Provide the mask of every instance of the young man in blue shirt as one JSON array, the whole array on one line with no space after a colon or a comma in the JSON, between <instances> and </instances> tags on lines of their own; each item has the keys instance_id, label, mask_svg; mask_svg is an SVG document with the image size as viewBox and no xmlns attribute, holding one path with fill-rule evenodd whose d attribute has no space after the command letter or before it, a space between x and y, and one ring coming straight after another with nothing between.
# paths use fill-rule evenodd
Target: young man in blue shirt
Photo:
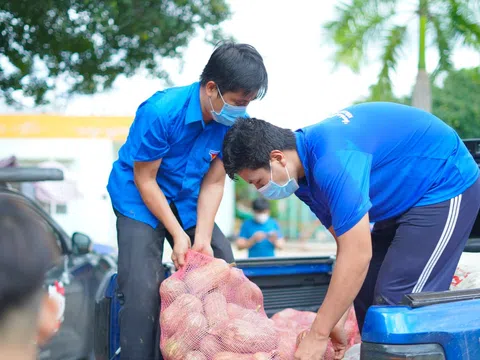
<instances>
[{"instance_id":1,"label":"young man in blue shirt","mask_svg":"<svg viewBox=\"0 0 480 360\"><path fill-rule=\"evenodd\" d=\"M259 257L271 257L275 255L275 248L282 249L284 242L283 235L280 229L278 222L274 219L270 217L270 205L267 199L261 198L257 198L252 203L252 208L254 212L254 217L245 221L242 225L240 230L239 237L236 242L237 246L240 250L244 249L248 249L248 258Z\"/></svg>"},{"instance_id":2,"label":"young man in blue shirt","mask_svg":"<svg viewBox=\"0 0 480 360\"><path fill-rule=\"evenodd\" d=\"M213 52L200 77L200 82L187 86L173 88L157 92L139 106L126 142L119 151L119 159L114 163L108 185L108 189L117 218L118 246L118 295L123 305L120 315L120 339L122 360L141 360L160 359L158 322L159 316L159 286L164 277L162 262L163 245L165 237L173 248L172 259L178 269L184 264L186 252L192 244L194 250L232 262L233 256L230 244L214 221L223 193L225 174L222 159L221 146L225 133L238 117L246 116L246 107L252 101L265 95L268 85L267 73L261 55L251 45L227 43L220 46Z\"/></svg>"},{"instance_id":3,"label":"young man in blue shirt","mask_svg":"<svg viewBox=\"0 0 480 360\"><path fill-rule=\"evenodd\" d=\"M307 204L337 240L337 259L328 292L309 333L300 344L295 356L299 360L321 359L331 335L340 359L346 348L341 333L346 311L353 301L361 330L368 307L373 304L398 304L406 293L448 290L461 254L472 228L480 206L480 183L478 166L455 131L435 116L415 108L391 103L366 103L347 108L315 125L293 132L260 120L246 119L239 121L226 133L223 148L225 170L231 178L236 174L255 186L266 198L277 199L286 197L294 193ZM369 221L376 223L370 235Z\"/></svg>"}]
</instances>

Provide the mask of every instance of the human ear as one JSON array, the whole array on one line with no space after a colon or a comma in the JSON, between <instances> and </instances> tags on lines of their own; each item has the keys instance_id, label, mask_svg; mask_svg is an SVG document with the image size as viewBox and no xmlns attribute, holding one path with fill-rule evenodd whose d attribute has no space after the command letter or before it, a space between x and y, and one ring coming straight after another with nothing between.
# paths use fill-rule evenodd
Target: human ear
<instances>
[{"instance_id":1,"label":"human ear","mask_svg":"<svg viewBox=\"0 0 480 360\"><path fill-rule=\"evenodd\" d=\"M283 152L279 150L272 150L270 154L270 160L273 161L278 161L282 166L286 166L286 160L285 156Z\"/></svg>"},{"instance_id":2,"label":"human ear","mask_svg":"<svg viewBox=\"0 0 480 360\"><path fill-rule=\"evenodd\" d=\"M205 86L205 90L208 97L212 97L217 94L218 96L218 89L216 83L213 81L208 81Z\"/></svg>"}]
</instances>

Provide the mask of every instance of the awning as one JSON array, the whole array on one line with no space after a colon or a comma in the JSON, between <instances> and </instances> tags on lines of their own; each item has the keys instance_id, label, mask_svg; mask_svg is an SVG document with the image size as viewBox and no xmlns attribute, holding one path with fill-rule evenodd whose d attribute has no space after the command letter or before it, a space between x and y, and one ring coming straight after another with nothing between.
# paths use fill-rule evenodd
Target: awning
<instances>
[{"instance_id":1,"label":"awning","mask_svg":"<svg viewBox=\"0 0 480 360\"><path fill-rule=\"evenodd\" d=\"M38 164L38 167L45 168L56 168L62 170L64 174L64 181L48 181L35 183L35 198L40 201L45 203L66 204L72 200L79 199L82 195L78 189L77 184L70 171L61 163L53 161L49 161Z\"/></svg>"}]
</instances>

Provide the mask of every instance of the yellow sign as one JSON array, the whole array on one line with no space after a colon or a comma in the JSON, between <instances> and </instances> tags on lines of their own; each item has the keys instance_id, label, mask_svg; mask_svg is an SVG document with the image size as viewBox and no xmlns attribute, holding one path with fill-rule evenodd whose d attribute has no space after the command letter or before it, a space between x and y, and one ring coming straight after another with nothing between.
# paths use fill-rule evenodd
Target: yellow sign
<instances>
[{"instance_id":1,"label":"yellow sign","mask_svg":"<svg viewBox=\"0 0 480 360\"><path fill-rule=\"evenodd\" d=\"M130 125L134 119L131 117L110 117L106 116L90 117L50 115L43 114L33 115L16 114L14 115L0 115L0 138L104 138L116 141L125 141L127 137Z\"/></svg>"}]
</instances>

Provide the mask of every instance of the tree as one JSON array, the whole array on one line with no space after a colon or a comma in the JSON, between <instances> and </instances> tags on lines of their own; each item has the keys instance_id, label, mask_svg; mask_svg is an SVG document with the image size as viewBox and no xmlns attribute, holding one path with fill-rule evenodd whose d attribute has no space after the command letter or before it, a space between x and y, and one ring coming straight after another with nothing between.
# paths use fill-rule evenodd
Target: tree
<instances>
[{"instance_id":1,"label":"tree","mask_svg":"<svg viewBox=\"0 0 480 360\"><path fill-rule=\"evenodd\" d=\"M161 65L161 58L180 58L185 47L198 28L205 28L207 41L217 41L221 35L218 25L231 15L225 0L83 0L0 0L0 92L9 104L15 104L15 92L34 100L37 105L48 103L47 93L57 87L58 79L66 89L66 93L92 94L110 88L120 73L130 77L140 68L146 69L149 74L161 78L169 78Z\"/></svg>"},{"instance_id":2,"label":"tree","mask_svg":"<svg viewBox=\"0 0 480 360\"><path fill-rule=\"evenodd\" d=\"M375 42L381 44L382 48L380 59L382 64L378 79L371 90L373 99L387 98L393 96L392 89L391 74L395 69L401 54L402 47L406 44L412 21L416 20L418 24L418 71L412 97L412 104L427 111L431 111L431 99L430 78L426 70L426 49L428 44L432 44L438 51L439 59L437 67L433 73L433 77L452 68L452 52L460 44L480 51L479 0L417 0L411 9L411 4L397 0L349 0L336 7L338 18L324 25L327 35L333 42L336 48L334 59L335 63L349 66L353 71L358 72L363 64L368 60L366 55L369 51L369 45Z\"/></svg>"},{"instance_id":3,"label":"tree","mask_svg":"<svg viewBox=\"0 0 480 360\"><path fill-rule=\"evenodd\" d=\"M453 127L459 134L463 138L480 138L480 67L468 69L461 69L456 71L452 71L445 79L442 86L432 86L433 101L432 112Z\"/></svg>"},{"instance_id":4,"label":"tree","mask_svg":"<svg viewBox=\"0 0 480 360\"><path fill-rule=\"evenodd\" d=\"M455 70L450 71L441 85L432 85L432 113L454 128L462 138L480 138L480 67L475 68ZM393 102L407 105L411 105L412 100L410 96L396 97L393 95L379 99L374 99L372 93L370 96L359 101L356 103L380 100Z\"/></svg>"}]
</instances>

